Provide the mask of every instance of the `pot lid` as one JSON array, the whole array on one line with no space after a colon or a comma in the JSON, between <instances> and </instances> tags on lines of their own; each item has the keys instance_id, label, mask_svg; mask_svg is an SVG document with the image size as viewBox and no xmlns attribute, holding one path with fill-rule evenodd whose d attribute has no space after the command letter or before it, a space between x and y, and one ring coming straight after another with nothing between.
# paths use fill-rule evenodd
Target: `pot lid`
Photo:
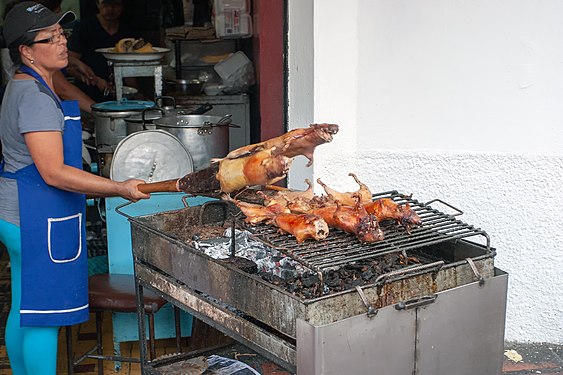
<instances>
[{"instance_id":1,"label":"pot lid","mask_svg":"<svg viewBox=\"0 0 563 375\"><path fill-rule=\"evenodd\" d=\"M154 107L155 103L151 101L132 100L128 100L124 98L118 101L110 101L93 104L91 109L104 112L125 111L139 111L148 108Z\"/></svg>"},{"instance_id":2,"label":"pot lid","mask_svg":"<svg viewBox=\"0 0 563 375\"><path fill-rule=\"evenodd\" d=\"M231 122L230 115L221 116L199 115L184 115L170 116L166 116L155 120L152 123L158 126L176 128L199 128L205 126L228 126Z\"/></svg>"},{"instance_id":3,"label":"pot lid","mask_svg":"<svg viewBox=\"0 0 563 375\"><path fill-rule=\"evenodd\" d=\"M173 134L160 130L147 130L134 133L121 140L115 149L110 168L110 179L117 181L124 181L131 178L141 179L147 182L154 182L180 178L187 174L193 172L193 161L191 155L182 143Z\"/></svg>"}]
</instances>

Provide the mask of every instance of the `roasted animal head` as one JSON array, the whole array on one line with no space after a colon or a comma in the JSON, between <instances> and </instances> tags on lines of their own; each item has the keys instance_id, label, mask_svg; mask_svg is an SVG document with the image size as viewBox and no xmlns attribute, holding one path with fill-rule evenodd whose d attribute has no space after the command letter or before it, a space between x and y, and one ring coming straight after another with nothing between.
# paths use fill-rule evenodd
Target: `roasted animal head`
<instances>
[{"instance_id":1,"label":"roasted animal head","mask_svg":"<svg viewBox=\"0 0 563 375\"><path fill-rule=\"evenodd\" d=\"M419 215L415 211L411 209L409 203L407 203L399 207L400 215L399 223L409 232L412 227L418 226L422 224L422 221Z\"/></svg>"},{"instance_id":2,"label":"roasted animal head","mask_svg":"<svg viewBox=\"0 0 563 375\"><path fill-rule=\"evenodd\" d=\"M327 143L332 141L332 135L337 134L339 130L339 126L336 124L321 123L323 124L311 124L310 127L312 127L319 138L323 139Z\"/></svg>"},{"instance_id":3,"label":"roasted animal head","mask_svg":"<svg viewBox=\"0 0 563 375\"><path fill-rule=\"evenodd\" d=\"M384 239L384 234L379 225L375 216L370 214L360 220L357 231L356 235L359 241L365 243L371 243L380 241Z\"/></svg>"}]
</instances>

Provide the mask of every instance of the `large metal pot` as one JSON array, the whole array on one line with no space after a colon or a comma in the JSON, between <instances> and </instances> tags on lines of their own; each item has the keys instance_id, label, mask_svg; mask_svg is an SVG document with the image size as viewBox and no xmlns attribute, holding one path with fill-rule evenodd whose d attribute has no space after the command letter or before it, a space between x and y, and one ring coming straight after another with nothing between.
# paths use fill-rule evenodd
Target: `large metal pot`
<instances>
[{"instance_id":1,"label":"large metal pot","mask_svg":"<svg viewBox=\"0 0 563 375\"><path fill-rule=\"evenodd\" d=\"M196 115L179 115L177 116L167 116L154 120L153 123L157 128L168 132L176 136L188 150L192 157L195 171L203 169L209 166L211 158L220 158L225 156L229 151L229 127L240 127L231 123L231 115L227 115L222 117L218 116Z\"/></svg>"},{"instance_id":2,"label":"large metal pot","mask_svg":"<svg viewBox=\"0 0 563 375\"><path fill-rule=\"evenodd\" d=\"M92 107L92 113L94 120L95 143L98 153L112 153L119 142L127 136L125 118L135 114L140 114L144 109L154 107L154 102L148 101L126 100L111 101L94 104Z\"/></svg>"},{"instance_id":3,"label":"large metal pot","mask_svg":"<svg viewBox=\"0 0 563 375\"><path fill-rule=\"evenodd\" d=\"M129 135L136 132L146 130L152 130L157 129L153 123L154 120L167 116L191 115L202 114L212 109L214 107L207 103L194 110L190 110L183 108L177 108L174 101L174 107L164 107L160 106L158 100L157 101L158 107L144 109L141 113L137 113L126 118L125 117L126 129L126 134Z\"/></svg>"}]
</instances>

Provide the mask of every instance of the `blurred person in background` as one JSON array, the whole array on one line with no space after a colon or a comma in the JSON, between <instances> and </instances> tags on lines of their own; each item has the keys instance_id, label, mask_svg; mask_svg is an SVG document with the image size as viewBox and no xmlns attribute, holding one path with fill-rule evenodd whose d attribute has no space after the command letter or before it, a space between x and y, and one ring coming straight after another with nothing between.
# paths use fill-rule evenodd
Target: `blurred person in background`
<instances>
[{"instance_id":1,"label":"blurred person in background","mask_svg":"<svg viewBox=\"0 0 563 375\"><path fill-rule=\"evenodd\" d=\"M107 101L116 99L111 95L112 89L111 69L108 65L107 60L101 53L95 51L96 49L114 47L118 41L124 38L138 38L139 33L125 23L121 19L124 7L124 0L91 0L96 2L98 13L95 15L76 22L69 40L69 53L71 57L71 67L75 66L82 71L86 70L85 65L93 70L94 76L89 76L73 69L68 71L78 79L77 86L97 102ZM130 79L129 82L135 81Z\"/></svg>"},{"instance_id":2,"label":"blurred person in background","mask_svg":"<svg viewBox=\"0 0 563 375\"><path fill-rule=\"evenodd\" d=\"M6 88L0 113L0 139L3 145L3 161L0 165L0 241L6 246L10 258L12 303L6 326L5 341L13 375L56 375L58 336L60 327L88 321L88 274L85 227L85 194L95 197L118 196L134 201L151 197L138 190L137 186L144 181L135 179L118 182L82 171L80 112L76 101L61 101L54 88L54 76L69 63L65 35L61 25L74 20L75 16L71 11L58 16L40 4L28 1L15 5L5 18L3 33L12 60L16 65L16 71Z\"/></svg>"}]
</instances>

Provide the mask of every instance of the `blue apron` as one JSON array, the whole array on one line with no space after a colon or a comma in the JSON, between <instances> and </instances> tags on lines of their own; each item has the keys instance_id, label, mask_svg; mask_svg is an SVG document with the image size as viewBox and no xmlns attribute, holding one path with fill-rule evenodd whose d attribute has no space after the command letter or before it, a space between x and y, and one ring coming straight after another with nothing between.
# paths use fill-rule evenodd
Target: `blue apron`
<instances>
[{"instance_id":1,"label":"blue apron","mask_svg":"<svg viewBox=\"0 0 563 375\"><path fill-rule=\"evenodd\" d=\"M34 163L13 173L0 171L3 177L16 179L19 193L20 227L22 243L22 289L20 313L20 326L63 326L81 323L88 320L88 275L85 222L85 195L66 191L47 185L40 175ZM82 169L82 129L80 119L80 113L77 101L61 101L59 106L64 114L63 146L64 150L64 164ZM36 79L47 88L49 88L42 78L30 68L23 66L20 70Z\"/></svg>"}]
</instances>

